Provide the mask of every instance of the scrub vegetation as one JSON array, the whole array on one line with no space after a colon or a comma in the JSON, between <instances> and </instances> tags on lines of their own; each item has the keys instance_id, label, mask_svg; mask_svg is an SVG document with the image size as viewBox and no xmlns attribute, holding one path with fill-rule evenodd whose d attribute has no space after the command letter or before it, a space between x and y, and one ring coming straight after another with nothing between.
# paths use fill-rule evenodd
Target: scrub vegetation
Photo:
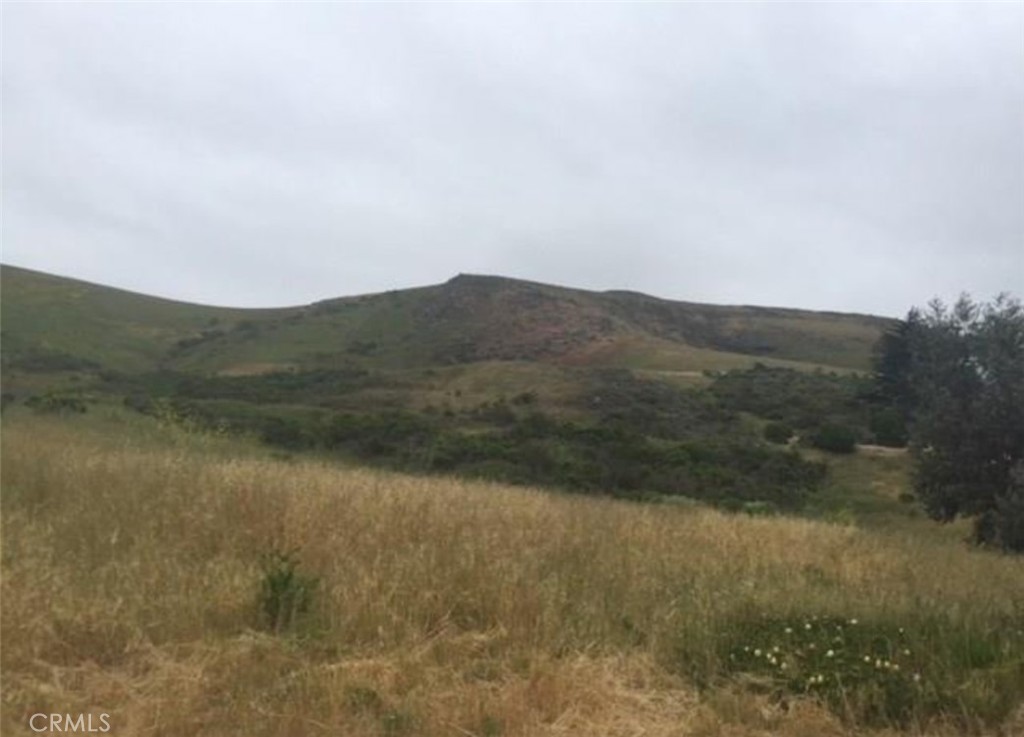
<instances>
[{"instance_id":1,"label":"scrub vegetation","mask_svg":"<svg viewBox=\"0 0 1024 737\"><path fill-rule=\"evenodd\" d=\"M3 437L3 733L26 734L27 715L39 711L106 711L119 734L560 735L800 735L1012 733L1019 728L1024 690L1024 561L962 545L965 529L899 522L900 501L878 498L897 534L883 526L725 513L695 505L643 504L441 477L417 477L310 460L273 458L253 444L101 405L82 415L38 415L18 406L6 416ZM869 474L874 456L847 459Z\"/></svg>"}]
</instances>

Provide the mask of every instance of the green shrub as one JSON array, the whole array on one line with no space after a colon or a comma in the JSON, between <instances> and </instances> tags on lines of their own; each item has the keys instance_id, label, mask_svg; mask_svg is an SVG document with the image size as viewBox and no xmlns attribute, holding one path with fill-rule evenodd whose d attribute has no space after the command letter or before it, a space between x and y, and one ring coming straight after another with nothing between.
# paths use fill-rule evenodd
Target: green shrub
<instances>
[{"instance_id":1,"label":"green shrub","mask_svg":"<svg viewBox=\"0 0 1024 737\"><path fill-rule=\"evenodd\" d=\"M258 434L268 444L290 450L317 448L388 468L421 473L451 473L518 484L550 486L585 493L597 493L637 499L653 494L686 496L738 509L748 502L768 503L780 509L798 509L824 480L825 466L803 460L798 454L767 448L750 437L702 437L681 442L649 437L622 424L592 426L561 421L535 412L518 418L503 401L487 408L510 411L503 424L483 432L465 432L446 426L442 418L399 412L371 414L335 413L326 418L306 421L264 418Z\"/></svg>"},{"instance_id":2,"label":"green shrub","mask_svg":"<svg viewBox=\"0 0 1024 737\"><path fill-rule=\"evenodd\" d=\"M10 362L11 367L33 372L56 372L79 371L90 371L98 369L99 365L94 361L58 351L50 351L42 350L14 357Z\"/></svg>"},{"instance_id":3,"label":"green shrub","mask_svg":"<svg viewBox=\"0 0 1024 737\"><path fill-rule=\"evenodd\" d=\"M505 399L502 398L491 403L482 403L473 413L476 419L499 426L508 426L514 424L517 419L515 412L511 409Z\"/></svg>"},{"instance_id":4,"label":"green shrub","mask_svg":"<svg viewBox=\"0 0 1024 737\"><path fill-rule=\"evenodd\" d=\"M150 373L127 376L105 373L108 388L124 395L146 395L152 398L166 397L178 400L233 400L261 404L307 404L315 407L327 398L347 395L383 382L382 378L360 368L342 368L301 371L280 371L263 374L239 376L212 376L164 370Z\"/></svg>"},{"instance_id":5,"label":"green shrub","mask_svg":"<svg viewBox=\"0 0 1024 737\"><path fill-rule=\"evenodd\" d=\"M726 664L732 672L756 675L778 692L816 696L840 713L854 702L877 722L904 722L910 717L921 690L922 655L911 650L904 629L861 623L857 619L821 618L803 620L767 618L747 624L737 639L727 643Z\"/></svg>"},{"instance_id":6,"label":"green shrub","mask_svg":"<svg viewBox=\"0 0 1024 737\"><path fill-rule=\"evenodd\" d=\"M852 453L856 451L857 436L853 429L843 425L833 424L826 424L814 431L810 437L810 442L813 447L833 453L846 454Z\"/></svg>"},{"instance_id":7,"label":"green shrub","mask_svg":"<svg viewBox=\"0 0 1024 737\"><path fill-rule=\"evenodd\" d=\"M537 393L534 391L527 391L516 395L511 399L512 404L521 405L534 405L537 401Z\"/></svg>"},{"instance_id":8,"label":"green shrub","mask_svg":"<svg viewBox=\"0 0 1024 737\"><path fill-rule=\"evenodd\" d=\"M739 510L751 516L773 516L778 514L779 510L777 506L771 502L765 501L751 501L742 503Z\"/></svg>"},{"instance_id":9,"label":"green shrub","mask_svg":"<svg viewBox=\"0 0 1024 737\"><path fill-rule=\"evenodd\" d=\"M782 422L772 422L765 426L763 436L768 441L777 444L786 444L794 434L793 428L787 424Z\"/></svg>"},{"instance_id":10,"label":"green shrub","mask_svg":"<svg viewBox=\"0 0 1024 737\"><path fill-rule=\"evenodd\" d=\"M1012 471L1009 487L1005 493L997 498L994 509L982 514L976 522L975 537L978 543L990 542L1007 551L1024 552L1024 462L1019 462Z\"/></svg>"},{"instance_id":11,"label":"green shrub","mask_svg":"<svg viewBox=\"0 0 1024 737\"><path fill-rule=\"evenodd\" d=\"M875 444L890 447L906 447L908 440L908 428L905 420L897 409L890 407L872 409L870 420L869 429Z\"/></svg>"},{"instance_id":12,"label":"green shrub","mask_svg":"<svg viewBox=\"0 0 1024 737\"><path fill-rule=\"evenodd\" d=\"M863 621L856 618L762 616L728 623L721 631L716 658L727 675L740 677L782 700L787 694L813 696L853 723L903 726L941 714L954 715L968 723L995 723L1005 718L1017 703L1024 678L1021 667L1024 645L1019 619L994 630L934 617L903 621Z\"/></svg>"},{"instance_id":13,"label":"green shrub","mask_svg":"<svg viewBox=\"0 0 1024 737\"><path fill-rule=\"evenodd\" d=\"M771 368L760 365L748 370L734 370L718 375L708 390L725 409L752 413L762 418L787 424L802 434L818 425L823 417L855 429L860 433L866 432L868 425L869 404L864 400L865 381L856 377L821 373L811 373L784 368Z\"/></svg>"},{"instance_id":14,"label":"green shrub","mask_svg":"<svg viewBox=\"0 0 1024 737\"><path fill-rule=\"evenodd\" d=\"M259 436L261 442L285 448L289 450L300 450L312 447L313 441L300 422L293 420L288 420L278 417L270 417L264 420Z\"/></svg>"},{"instance_id":15,"label":"green shrub","mask_svg":"<svg viewBox=\"0 0 1024 737\"><path fill-rule=\"evenodd\" d=\"M41 395L33 396L24 403L38 413L71 414L81 414L87 411L87 404L81 397L50 392Z\"/></svg>"},{"instance_id":16,"label":"green shrub","mask_svg":"<svg viewBox=\"0 0 1024 737\"><path fill-rule=\"evenodd\" d=\"M732 436L741 431L738 415L704 390L684 390L659 381L640 379L624 369L606 369L593 372L584 393L576 400L580 408L595 414L602 425L614 427L635 434L674 440L696 439L710 436Z\"/></svg>"},{"instance_id":17,"label":"green shrub","mask_svg":"<svg viewBox=\"0 0 1024 737\"><path fill-rule=\"evenodd\" d=\"M271 631L278 633L292 628L301 616L308 612L319 584L319 578L298 573L299 562L296 550L285 551L273 550L263 556L261 561L262 573L259 598L260 607L266 625Z\"/></svg>"}]
</instances>

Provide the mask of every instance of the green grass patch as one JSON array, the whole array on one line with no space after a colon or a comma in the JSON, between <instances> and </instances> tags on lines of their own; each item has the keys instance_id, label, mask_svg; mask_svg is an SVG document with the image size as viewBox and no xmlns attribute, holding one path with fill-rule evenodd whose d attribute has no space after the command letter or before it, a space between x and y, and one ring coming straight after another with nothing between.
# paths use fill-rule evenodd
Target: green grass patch
<instances>
[{"instance_id":1,"label":"green grass patch","mask_svg":"<svg viewBox=\"0 0 1024 737\"><path fill-rule=\"evenodd\" d=\"M951 715L966 728L999 723L1011 712L1024 685L1024 616L984 623L934 615L888 619L827 616L783 616L763 615L734 620L722 626L716 645L716 661L723 677L738 679L781 700L793 696L809 696L825 702L834 712L853 723L902 726L925 722L938 714Z\"/></svg>"}]
</instances>

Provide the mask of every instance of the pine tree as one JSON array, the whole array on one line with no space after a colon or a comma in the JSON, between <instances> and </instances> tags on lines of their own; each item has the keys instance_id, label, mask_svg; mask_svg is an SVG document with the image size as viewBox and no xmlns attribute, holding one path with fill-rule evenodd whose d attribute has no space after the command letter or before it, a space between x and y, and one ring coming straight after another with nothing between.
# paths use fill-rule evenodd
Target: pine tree
<instances>
[{"instance_id":1,"label":"pine tree","mask_svg":"<svg viewBox=\"0 0 1024 737\"><path fill-rule=\"evenodd\" d=\"M925 311L912 310L905 321L881 338L876 365L876 392L909 419L911 451L915 460L915 488L931 517L946 522L963 515L975 518L975 541L1024 552L1024 536L1019 533L1024 521L1018 468L1024 467L1024 312L1019 301L1004 295L987 305L978 304L963 295L951 309L934 300Z\"/></svg>"}]
</instances>

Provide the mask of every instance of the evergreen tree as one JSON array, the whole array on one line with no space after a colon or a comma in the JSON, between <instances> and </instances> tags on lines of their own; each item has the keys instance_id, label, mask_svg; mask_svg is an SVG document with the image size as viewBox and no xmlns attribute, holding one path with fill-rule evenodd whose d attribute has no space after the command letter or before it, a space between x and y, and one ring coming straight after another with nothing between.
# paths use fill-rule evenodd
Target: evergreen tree
<instances>
[{"instance_id":1,"label":"evergreen tree","mask_svg":"<svg viewBox=\"0 0 1024 737\"><path fill-rule=\"evenodd\" d=\"M926 311L913 310L897 329L882 338L876 363L876 392L910 419L910 447L916 462L915 487L928 512L933 518L947 522L961 515L976 519L975 536L978 542L1024 552L1024 536L1018 532L1024 524L1019 475L1024 464L1024 312L1019 301L1002 295L989 305L980 305L963 295L952 308L934 300Z\"/></svg>"}]
</instances>

